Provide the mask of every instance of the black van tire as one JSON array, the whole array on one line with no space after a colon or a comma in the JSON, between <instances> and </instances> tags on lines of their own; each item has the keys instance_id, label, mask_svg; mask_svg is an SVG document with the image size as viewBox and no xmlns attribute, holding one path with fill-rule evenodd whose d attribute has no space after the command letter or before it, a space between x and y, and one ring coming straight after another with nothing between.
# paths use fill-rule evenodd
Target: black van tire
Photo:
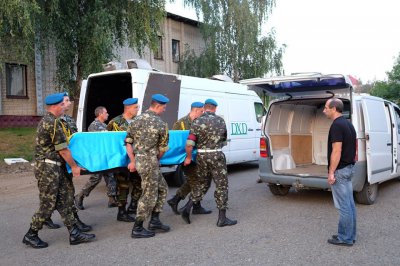
<instances>
[{"instance_id":1,"label":"black van tire","mask_svg":"<svg viewBox=\"0 0 400 266\"><path fill-rule=\"evenodd\" d=\"M361 204L370 205L374 204L378 196L378 183L372 184L372 185L367 182L369 181L366 181L364 185L362 190L359 192L355 192L355 196L356 202Z\"/></svg>"},{"instance_id":2,"label":"black van tire","mask_svg":"<svg viewBox=\"0 0 400 266\"><path fill-rule=\"evenodd\" d=\"M182 167L183 167L182 164L180 165L178 165L175 172L174 171L173 178L174 184L179 187L183 185L186 180L186 177L183 172Z\"/></svg>"},{"instance_id":3,"label":"black van tire","mask_svg":"<svg viewBox=\"0 0 400 266\"><path fill-rule=\"evenodd\" d=\"M268 184L270 190L273 195L282 196L283 196L287 195L289 191L291 186L285 186L274 184Z\"/></svg>"}]
</instances>

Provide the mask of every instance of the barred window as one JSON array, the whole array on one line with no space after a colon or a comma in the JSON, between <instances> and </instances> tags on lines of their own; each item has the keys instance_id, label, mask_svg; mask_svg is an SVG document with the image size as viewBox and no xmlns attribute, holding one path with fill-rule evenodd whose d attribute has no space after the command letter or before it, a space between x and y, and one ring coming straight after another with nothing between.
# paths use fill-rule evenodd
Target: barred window
<instances>
[{"instance_id":1,"label":"barred window","mask_svg":"<svg viewBox=\"0 0 400 266\"><path fill-rule=\"evenodd\" d=\"M12 97L21 98L26 98L27 96L27 80L26 71L27 65L13 64L6 63L6 93L7 97L14 98Z\"/></svg>"}]
</instances>

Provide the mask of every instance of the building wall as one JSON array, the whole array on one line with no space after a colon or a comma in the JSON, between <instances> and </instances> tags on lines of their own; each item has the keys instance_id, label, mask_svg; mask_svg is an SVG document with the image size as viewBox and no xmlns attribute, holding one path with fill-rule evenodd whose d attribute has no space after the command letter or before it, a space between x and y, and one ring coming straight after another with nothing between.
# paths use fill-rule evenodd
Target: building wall
<instances>
[{"instance_id":1,"label":"building wall","mask_svg":"<svg viewBox=\"0 0 400 266\"><path fill-rule=\"evenodd\" d=\"M129 59L135 59L140 58L149 62L152 67L161 71L171 73L178 73L178 63L172 61L172 39L179 40L180 42L180 55L184 53L185 44L188 44L194 50L196 54L200 54L200 53L204 47L204 42L200 31L198 27L179 21L167 17L167 20L163 23L162 28L163 32L162 34L163 59L154 59L154 53L148 48L145 49L144 53L141 58L134 50L126 46L116 49L116 54L118 54L120 58L115 58L116 61L120 61L125 67L125 61Z\"/></svg>"},{"instance_id":2,"label":"building wall","mask_svg":"<svg viewBox=\"0 0 400 266\"><path fill-rule=\"evenodd\" d=\"M0 45L0 96L1 101L0 106L0 115L32 115L36 114L36 99L35 86L34 67L33 63L27 62L15 57L16 52L12 45L6 47L1 44ZM27 98L19 98L7 97L6 86L6 63L27 65L26 66Z\"/></svg>"},{"instance_id":3,"label":"building wall","mask_svg":"<svg viewBox=\"0 0 400 266\"><path fill-rule=\"evenodd\" d=\"M46 96L60 90L55 82L56 70L56 52L53 46L50 45L44 52L41 62L36 62L36 66L34 60L27 62L19 61L15 56L15 52L9 47L1 47L1 43L0 46L0 109L0 115L31 116L43 115L37 105L38 101L42 105ZM172 73L178 73L178 63L172 61L172 39L180 40L180 54L182 56L185 44L189 44L192 49L199 54L204 45L203 39L199 29L192 20L188 22L184 18L176 17L172 18L168 17L165 21L162 26L163 33L161 33L162 38L163 54L162 59L154 59L154 53L148 48L146 48L142 57L141 57L134 51L128 47L117 48L116 52L119 56L113 61L120 61L125 68L125 61L129 59L135 59L140 58L149 62L152 67L161 71ZM25 99L11 99L6 97L6 90L5 63L17 63L27 65L27 93L28 97ZM36 97L37 93L36 88L36 78L41 79L42 89L41 94L43 99L39 100ZM35 67L39 67L41 71L35 71Z\"/></svg>"}]
</instances>

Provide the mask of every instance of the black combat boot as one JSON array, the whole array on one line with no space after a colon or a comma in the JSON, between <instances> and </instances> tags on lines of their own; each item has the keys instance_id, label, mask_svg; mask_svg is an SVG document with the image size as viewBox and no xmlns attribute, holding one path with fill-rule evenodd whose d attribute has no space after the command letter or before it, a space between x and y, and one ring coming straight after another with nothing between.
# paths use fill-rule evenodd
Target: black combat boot
<instances>
[{"instance_id":1,"label":"black combat boot","mask_svg":"<svg viewBox=\"0 0 400 266\"><path fill-rule=\"evenodd\" d=\"M133 227L131 235L132 238L145 238L154 237L155 235L155 233L151 231L146 230L143 226L143 221L136 220Z\"/></svg>"},{"instance_id":2,"label":"black combat boot","mask_svg":"<svg viewBox=\"0 0 400 266\"><path fill-rule=\"evenodd\" d=\"M178 206L179 202L183 199L179 196L177 195L173 195L175 196L167 201L167 202L170 206L175 214L178 215L180 214L178 210Z\"/></svg>"},{"instance_id":3,"label":"black combat boot","mask_svg":"<svg viewBox=\"0 0 400 266\"><path fill-rule=\"evenodd\" d=\"M153 210L151 217L151 219L149 223L148 229L152 231L159 230L166 232L170 231L170 227L167 225L165 225L160 221L159 216L160 213L158 212L154 212Z\"/></svg>"},{"instance_id":4,"label":"black combat boot","mask_svg":"<svg viewBox=\"0 0 400 266\"><path fill-rule=\"evenodd\" d=\"M135 218L130 216L127 212L124 206L119 206L118 209L117 219L118 221L129 222L135 222Z\"/></svg>"},{"instance_id":5,"label":"black combat boot","mask_svg":"<svg viewBox=\"0 0 400 266\"><path fill-rule=\"evenodd\" d=\"M135 214L136 216L137 208L137 201L132 199L130 204L127 210L127 213L130 214Z\"/></svg>"},{"instance_id":6,"label":"black combat boot","mask_svg":"<svg viewBox=\"0 0 400 266\"><path fill-rule=\"evenodd\" d=\"M220 209L219 212L219 217L217 222L217 226L219 227L230 226L237 224L237 220L230 220L230 219L226 217L226 209Z\"/></svg>"},{"instance_id":7,"label":"black combat boot","mask_svg":"<svg viewBox=\"0 0 400 266\"><path fill-rule=\"evenodd\" d=\"M45 225L47 228L52 229L57 229L61 227L59 224L55 224L50 217L49 219L45 220L46 221L42 224Z\"/></svg>"},{"instance_id":8,"label":"black combat boot","mask_svg":"<svg viewBox=\"0 0 400 266\"><path fill-rule=\"evenodd\" d=\"M74 213L74 216L76 220L76 223L75 223L77 227L78 227L81 232L88 232L92 230L92 227L91 226L86 224L81 221L77 213Z\"/></svg>"},{"instance_id":9,"label":"black combat boot","mask_svg":"<svg viewBox=\"0 0 400 266\"><path fill-rule=\"evenodd\" d=\"M76 224L68 228L70 235L69 239L70 241L70 245L77 245L83 243L88 242L94 239L96 235L92 234L87 234L82 232Z\"/></svg>"},{"instance_id":10,"label":"black combat boot","mask_svg":"<svg viewBox=\"0 0 400 266\"><path fill-rule=\"evenodd\" d=\"M108 207L109 208L117 207L118 205L118 203L116 199L115 200L115 196L109 196Z\"/></svg>"},{"instance_id":11,"label":"black combat boot","mask_svg":"<svg viewBox=\"0 0 400 266\"><path fill-rule=\"evenodd\" d=\"M34 230L31 227L25 235L22 242L27 245L31 246L31 247L39 249L40 248L44 248L48 247L48 243L41 240L38 235L38 231Z\"/></svg>"},{"instance_id":12,"label":"black combat boot","mask_svg":"<svg viewBox=\"0 0 400 266\"><path fill-rule=\"evenodd\" d=\"M84 210L83 202L84 196L82 192L80 193L76 195L75 195L74 199L75 205L78 209L83 210Z\"/></svg>"},{"instance_id":13,"label":"black combat boot","mask_svg":"<svg viewBox=\"0 0 400 266\"><path fill-rule=\"evenodd\" d=\"M181 216L185 222L189 224L191 223L190 218L190 213L193 205L193 201L190 199L189 199L185 206L181 209L182 210L181 215Z\"/></svg>"},{"instance_id":14,"label":"black combat boot","mask_svg":"<svg viewBox=\"0 0 400 266\"><path fill-rule=\"evenodd\" d=\"M209 214L213 212L210 210L208 210L202 207L200 202L195 203L194 201L193 206L192 214L196 215L197 214Z\"/></svg>"}]
</instances>

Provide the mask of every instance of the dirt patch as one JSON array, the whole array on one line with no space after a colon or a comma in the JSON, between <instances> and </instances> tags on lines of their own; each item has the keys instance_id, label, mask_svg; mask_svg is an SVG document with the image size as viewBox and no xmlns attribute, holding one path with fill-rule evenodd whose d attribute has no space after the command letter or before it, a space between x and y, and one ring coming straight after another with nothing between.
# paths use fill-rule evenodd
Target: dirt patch
<instances>
[{"instance_id":1,"label":"dirt patch","mask_svg":"<svg viewBox=\"0 0 400 266\"><path fill-rule=\"evenodd\" d=\"M20 173L31 172L33 175L33 167L30 162L26 163L16 163L9 165L4 162L0 162L0 175L9 174L16 174Z\"/></svg>"}]
</instances>

